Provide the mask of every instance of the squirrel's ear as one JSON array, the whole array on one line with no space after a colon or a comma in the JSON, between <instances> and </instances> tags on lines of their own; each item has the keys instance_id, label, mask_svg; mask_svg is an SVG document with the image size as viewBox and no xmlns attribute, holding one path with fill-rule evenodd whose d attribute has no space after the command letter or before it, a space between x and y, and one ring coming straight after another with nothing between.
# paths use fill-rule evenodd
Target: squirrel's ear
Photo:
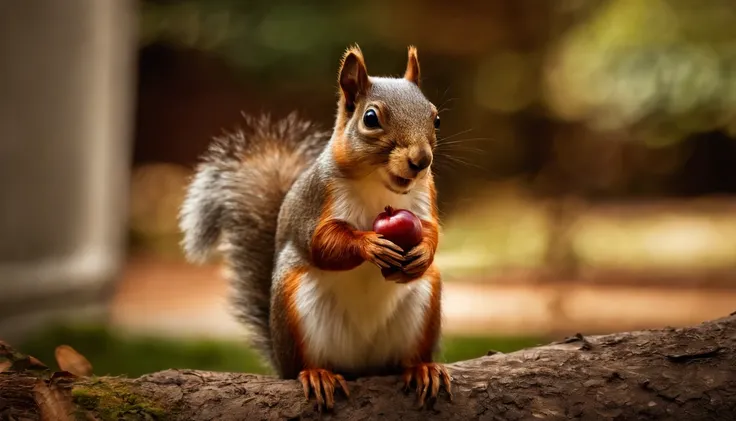
<instances>
[{"instance_id":1,"label":"squirrel's ear","mask_svg":"<svg viewBox=\"0 0 736 421\"><path fill-rule=\"evenodd\" d=\"M356 45L347 49L342 59L339 75L339 82L346 109L350 111L355 110L355 104L358 97L366 93L370 84L366 67L362 53L359 47Z\"/></svg>"},{"instance_id":2,"label":"squirrel's ear","mask_svg":"<svg viewBox=\"0 0 736 421\"><path fill-rule=\"evenodd\" d=\"M414 46L409 46L408 51L408 60L404 78L412 82L418 86L420 85L420 70L419 61L418 57L417 50Z\"/></svg>"}]
</instances>

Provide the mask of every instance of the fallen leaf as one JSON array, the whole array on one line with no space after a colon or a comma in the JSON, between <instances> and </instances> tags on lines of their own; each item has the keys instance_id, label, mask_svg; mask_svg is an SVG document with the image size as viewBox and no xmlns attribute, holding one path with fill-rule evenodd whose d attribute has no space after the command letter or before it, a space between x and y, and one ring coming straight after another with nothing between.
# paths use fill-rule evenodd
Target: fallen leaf
<instances>
[{"instance_id":1,"label":"fallen leaf","mask_svg":"<svg viewBox=\"0 0 736 421\"><path fill-rule=\"evenodd\" d=\"M12 365L12 363L8 361L4 361L0 362L0 372L3 372L8 370Z\"/></svg>"},{"instance_id":2,"label":"fallen leaf","mask_svg":"<svg viewBox=\"0 0 736 421\"><path fill-rule=\"evenodd\" d=\"M70 392L65 394L64 390L53 385L50 388L43 380L38 380L33 390L35 399L39 408L42 421L73 421L75 408L72 401Z\"/></svg>"},{"instance_id":3,"label":"fallen leaf","mask_svg":"<svg viewBox=\"0 0 736 421\"><path fill-rule=\"evenodd\" d=\"M42 362L38 359L32 356L29 356L29 363L30 361L29 368L32 369L47 369L48 367Z\"/></svg>"},{"instance_id":4,"label":"fallen leaf","mask_svg":"<svg viewBox=\"0 0 736 421\"><path fill-rule=\"evenodd\" d=\"M78 376L83 377L89 376L92 374L93 370L91 363L82 355L75 350L71 346L65 345L59 345L55 351L55 356L57 363L62 371L66 371Z\"/></svg>"},{"instance_id":5,"label":"fallen leaf","mask_svg":"<svg viewBox=\"0 0 736 421\"><path fill-rule=\"evenodd\" d=\"M14 360L12 365L10 369L17 372L32 371L45 371L49 368L39 360L33 357L29 356L23 356Z\"/></svg>"}]
</instances>

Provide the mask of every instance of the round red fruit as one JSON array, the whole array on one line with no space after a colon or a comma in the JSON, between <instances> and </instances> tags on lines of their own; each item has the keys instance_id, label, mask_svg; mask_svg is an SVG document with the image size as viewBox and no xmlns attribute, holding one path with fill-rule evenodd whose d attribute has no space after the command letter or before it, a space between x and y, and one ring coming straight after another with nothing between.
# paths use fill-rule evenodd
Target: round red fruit
<instances>
[{"instance_id":1,"label":"round red fruit","mask_svg":"<svg viewBox=\"0 0 736 421\"><path fill-rule=\"evenodd\" d=\"M422 240L422 225L420 220L415 214L408 210L404 209L394 209L390 206L386 206L383 212L378 215L373 224L373 230L385 238L399 246L406 252L419 244Z\"/></svg>"}]
</instances>

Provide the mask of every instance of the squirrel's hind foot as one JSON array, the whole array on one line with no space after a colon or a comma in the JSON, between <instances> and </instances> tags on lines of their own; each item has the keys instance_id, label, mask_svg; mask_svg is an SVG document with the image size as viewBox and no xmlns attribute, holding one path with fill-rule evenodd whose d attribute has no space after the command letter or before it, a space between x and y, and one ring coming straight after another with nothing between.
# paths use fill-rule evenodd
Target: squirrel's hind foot
<instances>
[{"instance_id":1,"label":"squirrel's hind foot","mask_svg":"<svg viewBox=\"0 0 736 421\"><path fill-rule=\"evenodd\" d=\"M404 390L407 391L411 389L412 381L416 386L416 391L419 408L423 407L428 401L433 401L437 399L440 387L443 384L448 394L449 401L453 400L451 385L452 379L444 365L437 363L421 363L406 368L403 375L404 385Z\"/></svg>"},{"instance_id":2,"label":"squirrel's hind foot","mask_svg":"<svg viewBox=\"0 0 736 421\"><path fill-rule=\"evenodd\" d=\"M302 385L306 399L309 400L310 395L310 391L313 391L320 411L324 405L330 411L334 406L334 394L336 386L342 389L346 396L349 397L349 393L346 381L341 374L335 374L328 370L322 369L307 369L300 372L298 378Z\"/></svg>"}]
</instances>

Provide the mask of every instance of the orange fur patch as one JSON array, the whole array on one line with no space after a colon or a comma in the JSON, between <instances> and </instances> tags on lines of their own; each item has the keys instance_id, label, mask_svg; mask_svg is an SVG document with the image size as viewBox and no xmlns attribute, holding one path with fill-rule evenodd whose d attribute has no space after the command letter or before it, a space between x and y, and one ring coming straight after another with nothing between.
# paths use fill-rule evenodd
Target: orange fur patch
<instances>
[{"instance_id":1,"label":"orange fur patch","mask_svg":"<svg viewBox=\"0 0 736 421\"><path fill-rule=\"evenodd\" d=\"M421 339L417 348L417 353L416 358L421 362L431 362L433 358L433 353L440 337L441 331L441 306L442 286L441 275L438 269L435 265L431 265L423 276L430 280L432 286L430 302L426 315L426 325ZM439 214L437 204L437 194L433 178L430 172L428 183L431 209L431 221L422 220L424 240L430 245L433 254L432 261L434 260L434 254L438 246L439 238Z\"/></svg>"},{"instance_id":2,"label":"orange fur patch","mask_svg":"<svg viewBox=\"0 0 736 421\"><path fill-rule=\"evenodd\" d=\"M331 152L332 152L334 162L340 171L346 176L350 176L351 172L351 168L355 166L355 164L351 158L349 149L346 144L347 140L345 139L343 134L338 134L332 144Z\"/></svg>"},{"instance_id":3,"label":"orange fur patch","mask_svg":"<svg viewBox=\"0 0 736 421\"><path fill-rule=\"evenodd\" d=\"M432 286L431 293L430 303L425 316L425 327L417 348L417 354L415 357L419 361L413 361L414 365L418 362L431 362L433 357L433 353L440 337L441 331L441 304L442 286L441 277L438 269L433 264L425 273L424 277L430 280Z\"/></svg>"},{"instance_id":4,"label":"orange fur patch","mask_svg":"<svg viewBox=\"0 0 736 421\"><path fill-rule=\"evenodd\" d=\"M347 57L354 56L360 67L367 69L362 51L358 44L353 44L344 51L340 61L340 64L338 74L338 83L340 80L340 76L346 63Z\"/></svg>"},{"instance_id":5,"label":"orange fur patch","mask_svg":"<svg viewBox=\"0 0 736 421\"><path fill-rule=\"evenodd\" d=\"M315 266L323 270L350 270L360 265L364 260L360 254L359 238L348 222L334 220L321 221L316 230L313 238L311 250L312 258Z\"/></svg>"},{"instance_id":6,"label":"orange fur patch","mask_svg":"<svg viewBox=\"0 0 736 421\"><path fill-rule=\"evenodd\" d=\"M439 225L439 214L437 202L437 193L434 181L434 178L431 172L427 175L428 179L427 180L429 192L429 200L431 208L431 215L435 223Z\"/></svg>"},{"instance_id":7,"label":"orange fur patch","mask_svg":"<svg viewBox=\"0 0 736 421\"><path fill-rule=\"evenodd\" d=\"M353 269L361 264L364 260L361 253L360 242L362 233L355 230L349 223L331 218L331 211L333 200L328 186L328 192L321 216L312 238L310 250L313 264L320 269L341 271Z\"/></svg>"},{"instance_id":8,"label":"orange fur patch","mask_svg":"<svg viewBox=\"0 0 736 421\"><path fill-rule=\"evenodd\" d=\"M404 78L412 82L418 86L420 85L420 69L417 49L413 46L408 46L408 57L407 66L405 71Z\"/></svg>"},{"instance_id":9,"label":"orange fur patch","mask_svg":"<svg viewBox=\"0 0 736 421\"><path fill-rule=\"evenodd\" d=\"M306 274L308 268L302 267L297 267L288 273L283 281L283 292L284 308L286 312L286 317L289 330L294 342L295 348L293 354L293 366L302 371L306 366L304 351L305 347L304 342L304 337L300 327L300 316L296 304L296 297L302 277Z\"/></svg>"},{"instance_id":10,"label":"orange fur patch","mask_svg":"<svg viewBox=\"0 0 736 421\"><path fill-rule=\"evenodd\" d=\"M338 76L338 83L340 87L341 95L341 105L346 107L350 105L354 107L360 96L364 95L368 90L370 86L370 82L368 72L362 52L357 44L346 49L341 60ZM341 111L346 111L346 108L341 107Z\"/></svg>"},{"instance_id":11,"label":"orange fur patch","mask_svg":"<svg viewBox=\"0 0 736 421\"><path fill-rule=\"evenodd\" d=\"M423 220L421 221L423 229L423 242L428 245L432 253L430 263L434 261L434 255L437 249L439 241L439 223L438 212L436 202L436 191L432 177L428 181L431 211L430 212L431 217L430 220Z\"/></svg>"},{"instance_id":12,"label":"orange fur patch","mask_svg":"<svg viewBox=\"0 0 736 421\"><path fill-rule=\"evenodd\" d=\"M429 246L430 250L432 250L432 261L438 246L439 236L439 232L438 225L436 221L430 221L422 220L423 234L423 242Z\"/></svg>"}]
</instances>

